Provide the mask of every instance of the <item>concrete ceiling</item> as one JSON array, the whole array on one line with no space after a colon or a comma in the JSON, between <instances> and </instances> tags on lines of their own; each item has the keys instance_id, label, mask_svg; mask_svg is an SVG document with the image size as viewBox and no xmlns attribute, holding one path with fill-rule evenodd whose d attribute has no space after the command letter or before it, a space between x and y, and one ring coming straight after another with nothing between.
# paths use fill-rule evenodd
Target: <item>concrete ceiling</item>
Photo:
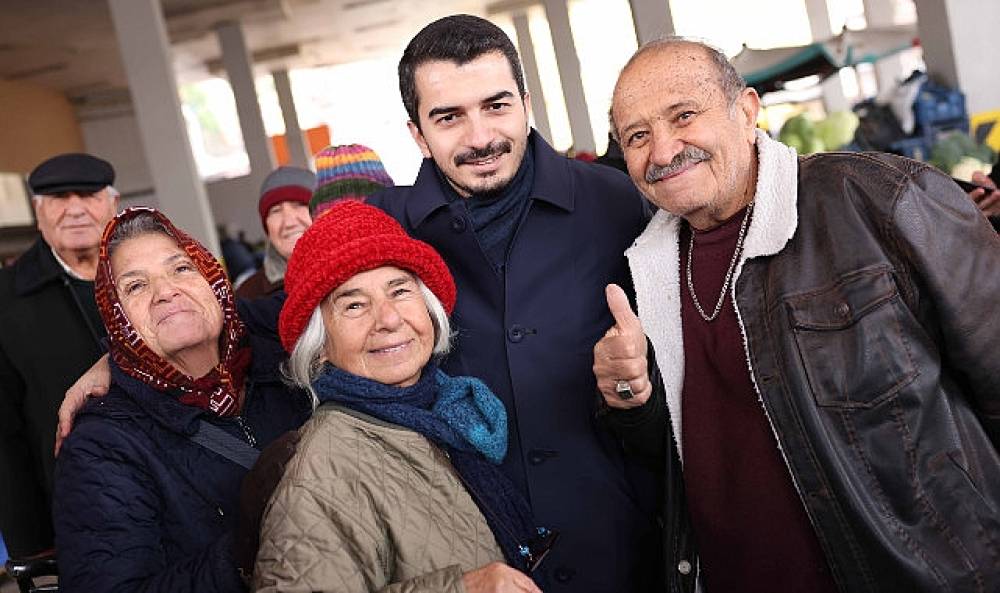
<instances>
[{"instance_id":1,"label":"concrete ceiling","mask_svg":"<svg viewBox=\"0 0 1000 593\"><path fill-rule=\"evenodd\" d=\"M431 20L457 11L486 15L487 0L161 0L179 80L183 83L220 73L220 52L213 28L220 22L240 20L258 73L276 69L321 66L398 54L411 36ZM0 4L0 79L29 82L64 92L78 107L95 107L129 102L126 77L119 55L109 8L105 0L3 0Z\"/></svg>"}]
</instances>

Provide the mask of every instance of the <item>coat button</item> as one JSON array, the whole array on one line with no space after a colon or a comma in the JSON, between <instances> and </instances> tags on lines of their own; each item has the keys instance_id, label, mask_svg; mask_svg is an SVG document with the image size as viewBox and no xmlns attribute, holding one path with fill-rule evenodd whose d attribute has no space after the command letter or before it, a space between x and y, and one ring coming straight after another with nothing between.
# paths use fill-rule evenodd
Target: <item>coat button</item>
<instances>
[{"instance_id":1,"label":"coat button","mask_svg":"<svg viewBox=\"0 0 1000 593\"><path fill-rule=\"evenodd\" d=\"M452 219L450 227L456 233L461 233L465 231L467 227L467 224L464 218L457 216Z\"/></svg>"},{"instance_id":2,"label":"coat button","mask_svg":"<svg viewBox=\"0 0 1000 593\"><path fill-rule=\"evenodd\" d=\"M677 564L677 569L680 574L686 576L690 574L692 569L692 566L690 562L686 560L682 560Z\"/></svg>"},{"instance_id":3,"label":"coat button","mask_svg":"<svg viewBox=\"0 0 1000 593\"><path fill-rule=\"evenodd\" d=\"M553 574L556 581L560 583L568 583L573 577L575 573L573 569L563 566L556 568Z\"/></svg>"},{"instance_id":4,"label":"coat button","mask_svg":"<svg viewBox=\"0 0 1000 593\"><path fill-rule=\"evenodd\" d=\"M528 460L531 465L540 465L549 459L557 456L558 452L553 450L541 449L533 449L528 452Z\"/></svg>"},{"instance_id":5,"label":"coat button","mask_svg":"<svg viewBox=\"0 0 1000 593\"><path fill-rule=\"evenodd\" d=\"M507 332L509 341L513 343L517 343L522 341L525 335L525 330L522 326L515 324L510 327Z\"/></svg>"},{"instance_id":6,"label":"coat button","mask_svg":"<svg viewBox=\"0 0 1000 593\"><path fill-rule=\"evenodd\" d=\"M835 306L834 311L837 317L841 319L846 320L850 318L851 313L851 309L848 303L842 302Z\"/></svg>"}]
</instances>

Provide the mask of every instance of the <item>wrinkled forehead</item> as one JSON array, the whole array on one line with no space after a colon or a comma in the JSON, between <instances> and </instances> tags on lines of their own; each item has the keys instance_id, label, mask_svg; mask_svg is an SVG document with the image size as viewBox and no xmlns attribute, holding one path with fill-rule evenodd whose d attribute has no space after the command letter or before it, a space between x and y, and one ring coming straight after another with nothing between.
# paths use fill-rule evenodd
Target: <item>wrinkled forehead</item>
<instances>
[{"instance_id":1,"label":"wrinkled forehead","mask_svg":"<svg viewBox=\"0 0 1000 593\"><path fill-rule=\"evenodd\" d=\"M330 291L328 297L333 298L344 293L371 290L381 290L402 283L415 282L417 277L413 272L390 264L386 264L365 270L361 270Z\"/></svg>"},{"instance_id":2,"label":"wrinkled forehead","mask_svg":"<svg viewBox=\"0 0 1000 593\"><path fill-rule=\"evenodd\" d=\"M640 103L645 107L674 104L683 101L706 103L723 99L719 72L705 51L697 46L678 45L660 48L639 56L624 69L617 82L613 95L612 114L619 125L623 125L633 109Z\"/></svg>"},{"instance_id":3,"label":"wrinkled forehead","mask_svg":"<svg viewBox=\"0 0 1000 593\"><path fill-rule=\"evenodd\" d=\"M109 246L109 255L112 273L116 277L131 270L149 268L160 265L174 259L188 261L192 259L175 238L165 232L157 230L149 230L112 242Z\"/></svg>"}]
</instances>

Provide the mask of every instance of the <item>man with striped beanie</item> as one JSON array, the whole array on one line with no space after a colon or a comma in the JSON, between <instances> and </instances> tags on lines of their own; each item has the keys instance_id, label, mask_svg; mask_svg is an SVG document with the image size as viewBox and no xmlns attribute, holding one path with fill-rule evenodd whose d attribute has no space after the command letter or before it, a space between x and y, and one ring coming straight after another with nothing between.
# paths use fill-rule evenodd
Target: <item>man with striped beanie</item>
<instances>
[{"instance_id":1,"label":"man with striped beanie","mask_svg":"<svg viewBox=\"0 0 1000 593\"><path fill-rule=\"evenodd\" d=\"M314 218L318 217L337 201L343 199L366 200L368 196L394 184L375 151L363 145L357 144L328 146L314 156L317 173L317 185L310 202L310 210Z\"/></svg>"}]
</instances>

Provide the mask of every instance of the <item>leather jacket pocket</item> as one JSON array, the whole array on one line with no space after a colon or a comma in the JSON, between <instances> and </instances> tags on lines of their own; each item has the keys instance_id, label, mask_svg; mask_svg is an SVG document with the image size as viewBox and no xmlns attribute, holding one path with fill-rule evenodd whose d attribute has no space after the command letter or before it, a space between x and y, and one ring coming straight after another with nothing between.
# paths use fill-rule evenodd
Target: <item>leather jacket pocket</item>
<instances>
[{"instance_id":1,"label":"leather jacket pocket","mask_svg":"<svg viewBox=\"0 0 1000 593\"><path fill-rule=\"evenodd\" d=\"M917 374L900 326L905 310L888 267L858 270L843 277L831 286L786 298L784 302L791 322L795 341L810 388L818 405L841 408L870 408L893 396Z\"/></svg>"}]
</instances>

